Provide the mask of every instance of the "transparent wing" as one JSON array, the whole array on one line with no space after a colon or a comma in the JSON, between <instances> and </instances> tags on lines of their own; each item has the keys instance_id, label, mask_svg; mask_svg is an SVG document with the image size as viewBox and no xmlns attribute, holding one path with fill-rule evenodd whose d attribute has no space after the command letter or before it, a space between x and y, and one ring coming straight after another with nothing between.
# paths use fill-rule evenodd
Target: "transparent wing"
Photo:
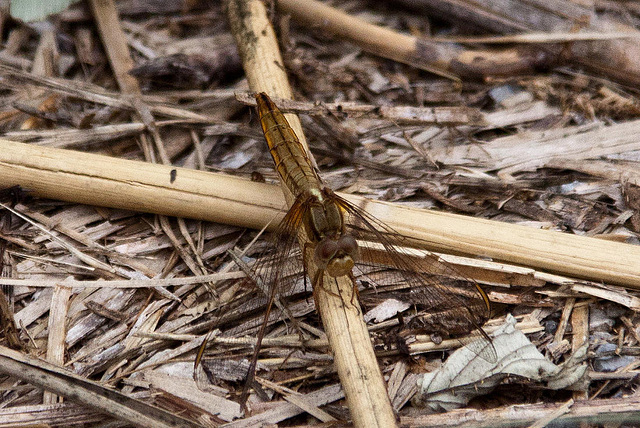
<instances>
[{"instance_id":1,"label":"transparent wing","mask_svg":"<svg viewBox=\"0 0 640 428\"><path fill-rule=\"evenodd\" d=\"M268 295L283 298L290 294L304 271L302 257L297 237L308 208L302 202L302 197L298 197L284 218L269 238L270 247L254 266L255 279L265 285Z\"/></svg>"},{"instance_id":2,"label":"transparent wing","mask_svg":"<svg viewBox=\"0 0 640 428\"><path fill-rule=\"evenodd\" d=\"M263 252L250 270L247 280L252 282L265 296L261 306L266 306L264 317L257 334L255 348L250 362L245 373L247 373L239 402L244 405L248 396L248 393L254 382L256 368L261 345L266 332L268 323L274 303L284 311L288 310L280 303L287 296L291 294L305 272L297 239L297 234L306 213L305 205L298 199L294 203L275 231L270 236L268 248ZM200 347L195 363L196 371L202 360L206 342Z\"/></svg>"},{"instance_id":3,"label":"transparent wing","mask_svg":"<svg viewBox=\"0 0 640 428\"><path fill-rule=\"evenodd\" d=\"M357 240L360 246L360 256L356 263L356 268L364 274L365 281L369 280L379 291L428 311L429 316L420 318L421 325L426 331L446 336L477 331L481 339L474 349L479 356L488 361L495 361L497 357L489 336L480 328L490 317L491 308L487 295L475 281L467 278L450 264L427 252L421 254L420 258L408 253L402 249L408 247L406 240L389 226L337 195L333 195L346 213L347 232Z\"/></svg>"}]
</instances>

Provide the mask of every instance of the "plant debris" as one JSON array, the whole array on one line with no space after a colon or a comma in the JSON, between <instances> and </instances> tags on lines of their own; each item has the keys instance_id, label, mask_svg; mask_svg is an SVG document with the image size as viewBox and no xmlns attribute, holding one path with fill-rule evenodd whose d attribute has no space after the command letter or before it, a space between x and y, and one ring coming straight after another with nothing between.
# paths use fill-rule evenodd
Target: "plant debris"
<instances>
[{"instance_id":1,"label":"plant debris","mask_svg":"<svg viewBox=\"0 0 640 428\"><path fill-rule=\"evenodd\" d=\"M485 2L485 10L468 1L454 11L443 1L322 3L352 24L341 30L313 21L294 1L282 0L270 12L297 101L276 100L281 109L298 113L323 180L334 190L407 207L444 211L488 220L623 243L635 250L640 232L639 109L637 45L640 9L631 2L594 3L555 1L539 8L517 0L509 1L513 18L504 18L496 2ZM255 230L207 221L128 210L113 201L127 196L100 192L101 206L42 197L42 186L63 185L65 180L18 188L4 176L10 164L0 160L0 361L1 373L0 426L106 424L118 419L132 425L254 426L279 423L296 426L335 421L347 423L350 417L308 282L300 280L269 317L247 412L237 403L268 300L228 253L239 248L239 260L249 266L260 261L268 241ZM3 138L46 149L59 148L277 183L277 177L257 122L223 5L203 0L179 6L143 1L117 2L80 2L40 23L24 24L4 11L0 68L0 129ZM523 426L543 421L632 421L640 405L635 395L640 347L638 274L623 284L575 271L559 272L487 257L472 250L438 255L485 289L496 313L484 329L491 334L509 319L494 343L501 363L510 367L482 366L479 354L449 353L469 339L425 330L430 313L417 307L399 304L394 287L359 281L359 296L391 402L403 426L494 425L497 419ZM408 403L425 401L416 395L419 380L438 401L435 411L449 410L446 421ZM456 366L452 374L437 389L432 380ZM201 366L193 367L199 347L207 341ZM175 168L166 183L179 182L183 170ZM129 51L114 56L116 37ZM524 7L538 19L518 20ZM364 21L363 34L354 33Z\"/></svg>"}]
</instances>

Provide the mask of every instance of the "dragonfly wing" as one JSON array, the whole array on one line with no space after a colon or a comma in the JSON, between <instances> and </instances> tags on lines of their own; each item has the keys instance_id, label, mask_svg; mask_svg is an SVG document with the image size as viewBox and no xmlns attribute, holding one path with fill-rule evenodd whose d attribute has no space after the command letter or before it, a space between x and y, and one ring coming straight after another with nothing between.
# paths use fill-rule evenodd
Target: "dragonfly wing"
<instances>
[{"instance_id":1,"label":"dragonfly wing","mask_svg":"<svg viewBox=\"0 0 640 428\"><path fill-rule=\"evenodd\" d=\"M297 234L302 224L306 208L299 196L294 203L271 237L272 249L255 264L253 269L254 275L252 279L259 288L263 289L267 298L265 316L258 332L254 353L248 369L247 376L240 399L241 405L245 403L254 380L256 367L262 341L265 335L270 313L275 301L290 294L301 275L304 271L301 254L298 250Z\"/></svg>"},{"instance_id":2,"label":"dragonfly wing","mask_svg":"<svg viewBox=\"0 0 640 428\"><path fill-rule=\"evenodd\" d=\"M248 397L248 393L254 382L257 363L262 341L267 330L267 326L274 304L280 307L279 301L290 294L304 273L301 254L297 242L297 232L301 226L305 211L302 202L297 200L273 233L267 239L267 248L260 253L255 264L251 267L245 267L249 286L260 290L257 295L262 295L263 299L252 299L252 307L265 307L265 314L258 331L256 338L256 343L250 363L245 366L239 367L240 371L246 373L243 377L244 383L239 402L244 405ZM204 353L207 342L221 324L215 323L206 339L200 348L194 363L194 377L198 383L201 377L200 373L205 365L211 373L224 372L227 361L204 361ZM216 316L223 320L226 307L221 307L216 310ZM227 331L215 333L223 336L227 335Z\"/></svg>"},{"instance_id":3,"label":"dragonfly wing","mask_svg":"<svg viewBox=\"0 0 640 428\"><path fill-rule=\"evenodd\" d=\"M423 328L429 332L446 335L463 333L476 330L485 343L477 345L478 349L482 349L480 356L489 361L496 360L495 350L488 336L480 327L490 318L490 305L487 295L475 281L467 278L450 264L427 252L422 252L418 255L409 253L402 249L408 247L406 239L390 227L339 196L335 196L347 214L347 232L359 241L361 255L356 265L374 285L379 284L384 286L377 291L389 293L389 297L393 297L419 307L428 311L430 315L420 319Z\"/></svg>"}]
</instances>

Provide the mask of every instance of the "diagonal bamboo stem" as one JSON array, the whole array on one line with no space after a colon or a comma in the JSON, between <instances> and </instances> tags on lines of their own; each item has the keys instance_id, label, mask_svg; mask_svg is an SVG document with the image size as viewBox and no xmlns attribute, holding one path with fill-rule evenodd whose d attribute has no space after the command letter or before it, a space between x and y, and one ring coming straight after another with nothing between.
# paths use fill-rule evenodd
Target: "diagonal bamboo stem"
<instances>
[{"instance_id":1,"label":"diagonal bamboo stem","mask_svg":"<svg viewBox=\"0 0 640 428\"><path fill-rule=\"evenodd\" d=\"M314 298L328 338L336 367L355 427L396 427L395 415L386 391L386 386L379 368L361 309L353 295L354 286L346 275L335 279L324 273L321 284L314 284ZM293 98L274 32L266 15L264 4L257 0L231 0L228 4L228 13L232 31L236 40L251 91L264 92L282 98ZM304 136L297 116L290 114L286 118L305 147ZM306 267L310 278L316 278L317 269L312 256L305 259L309 262ZM281 184L290 207L294 200L285 183ZM299 233L300 248L306 248L308 239L304 233Z\"/></svg>"}]
</instances>

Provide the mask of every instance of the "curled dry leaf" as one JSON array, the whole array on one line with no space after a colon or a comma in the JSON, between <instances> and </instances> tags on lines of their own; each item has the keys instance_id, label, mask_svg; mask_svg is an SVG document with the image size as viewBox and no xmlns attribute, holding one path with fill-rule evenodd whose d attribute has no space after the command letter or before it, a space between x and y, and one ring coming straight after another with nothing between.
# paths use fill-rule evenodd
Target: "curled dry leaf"
<instances>
[{"instance_id":1,"label":"curled dry leaf","mask_svg":"<svg viewBox=\"0 0 640 428\"><path fill-rule=\"evenodd\" d=\"M395 316L399 313L401 313L408 309L410 306L408 303L400 301L396 299L387 299L369 311L363 316L366 322L373 320L377 323L384 321Z\"/></svg>"},{"instance_id":2,"label":"curled dry leaf","mask_svg":"<svg viewBox=\"0 0 640 428\"><path fill-rule=\"evenodd\" d=\"M413 406L426 407L435 412L447 411L464 406L473 398L486 394L495 388L503 379L510 377L536 383L540 387L551 389L564 389L581 390L588 366L584 362L587 350L586 346L578 350L563 364L555 365L544 357L522 332L515 328L516 321L513 316L508 315L504 325L499 328L494 335L493 342L499 359L494 363L488 362L469 349L470 344L453 353L441 369L427 374L418 379L418 392L412 400Z\"/></svg>"}]
</instances>

